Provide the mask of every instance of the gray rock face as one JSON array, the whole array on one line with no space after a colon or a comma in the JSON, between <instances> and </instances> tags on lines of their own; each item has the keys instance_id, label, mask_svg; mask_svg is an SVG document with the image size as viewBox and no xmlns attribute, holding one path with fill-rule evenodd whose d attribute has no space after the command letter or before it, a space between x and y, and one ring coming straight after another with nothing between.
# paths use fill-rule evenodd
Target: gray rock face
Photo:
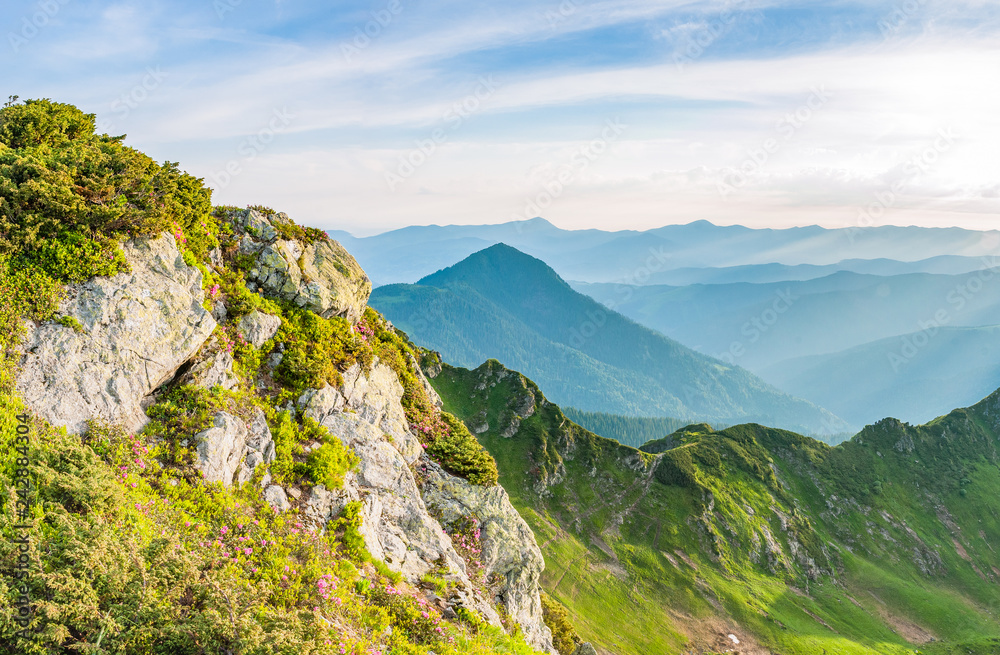
<instances>
[{"instance_id":1,"label":"gray rock face","mask_svg":"<svg viewBox=\"0 0 1000 655\"><path fill-rule=\"evenodd\" d=\"M353 257L335 240L321 240L306 245L294 239L283 239L280 235L281 224L290 222L285 214L279 214L266 217L255 210L247 210L234 218L236 227L247 232L239 245L241 254L255 255L256 260L247 275L248 281L256 282L268 293L296 303L326 318L343 316L353 323L361 318L372 288L371 282Z\"/></svg>"},{"instance_id":2,"label":"gray rock face","mask_svg":"<svg viewBox=\"0 0 1000 655\"><path fill-rule=\"evenodd\" d=\"M412 355L408 356L422 386L433 404L439 408L443 407L443 402L439 395L430 383L426 375L420 365Z\"/></svg>"},{"instance_id":3,"label":"gray rock face","mask_svg":"<svg viewBox=\"0 0 1000 655\"><path fill-rule=\"evenodd\" d=\"M226 487L233 483L235 475L242 462L246 448L247 429L244 423L238 418L226 412L220 412L215 415L212 427L195 435L197 446L198 461L196 465L208 482L222 482Z\"/></svg>"},{"instance_id":4,"label":"gray rock face","mask_svg":"<svg viewBox=\"0 0 1000 655\"><path fill-rule=\"evenodd\" d=\"M251 422L247 424L240 418L226 412L219 412L214 417L212 427L195 435L198 458L196 465L208 482L221 482L226 486L245 483L251 478L256 467L262 464L272 462L275 456L275 448L271 434L262 411L257 409Z\"/></svg>"},{"instance_id":5,"label":"gray rock face","mask_svg":"<svg viewBox=\"0 0 1000 655\"><path fill-rule=\"evenodd\" d=\"M426 479L421 491L426 506L444 526L456 524L469 515L479 520L482 552L480 557L486 577L499 576L501 582L495 589L496 595L495 602L502 603L514 620L520 625L529 644L538 649L554 653L551 632L544 622L539 590L539 579L544 567L544 560L530 528L513 507L505 490L498 485L487 487L473 485L444 471L435 462L421 461L426 468Z\"/></svg>"},{"instance_id":6,"label":"gray rock face","mask_svg":"<svg viewBox=\"0 0 1000 655\"><path fill-rule=\"evenodd\" d=\"M90 418L120 423L129 431L139 430L148 420L140 405L143 398L174 375L177 369L199 349L213 331L217 323L203 307L202 274L185 263L171 236L166 233L158 237L126 243L123 249L133 271L110 277L100 277L69 287L59 311L78 320L83 327L82 333L55 323L28 326L16 386L27 408L56 426L65 426L72 433L83 433Z\"/></svg>"},{"instance_id":7,"label":"gray rock face","mask_svg":"<svg viewBox=\"0 0 1000 655\"><path fill-rule=\"evenodd\" d=\"M383 430L356 413L334 411L322 416L321 424L359 456L360 463L355 471L345 477L344 489L332 491L317 487L312 490L303 510L303 516L317 527L322 527L349 502L361 501L362 532L366 547L372 556L383 561L392 569L414 582L443 562L458 583L462 605L477 612L493 625L500 625L500 617L489 603L472 592L473 587L468 578L465 563L454 549L448 536L427 511L408 463Z\"/></svg>"},{"instance_id":8,"label":"gray rock face","mask_svg":"<svg viewBox=\"0 0 1000 655\"><path fill-rule=\"evenodd\" d=\"M255 408L253 416L249 425L247 426L248 432L246 443L248 449L260 453L263 463L269 463L273 462L276 456L275 444L272 437L264 412L259 408Z\"/></svg>"},{"instance_id":9,"label":"gray rock face","mask_svg":"<svg viewBox=\"0 0 1000 655\"><path fill-rule=\"evenodd\" d=\"M454 569L465 571L464 564L451 547L450 541L427 513L407 462L386 438L382 431L356 414L338 412L324 417L321 424L357 454L360 460L354 481L358 491L365 494L365 518L367 524L374 527L376 541L366 544L373 556L385 560L388 565L412 579L417 579L432 568L430 563L443 556Z\"/></svg>"},{"instance_id":10,"label":"gray rock face","mask_svg":"<svg viewBox=\"0 0 1000 655\"><path fill-rule=\"evenodd\" d=\"M266 488L264 492L265 501L271 506L274 511L280 513L289 510L291 506L283 489L277 485L271 485Z\"/></svg>"},{"instance_id":11,"label":"gray rock face","mask_svg":"<svg viewBox=\"0 0 1000 655\"><path fill-rule=\"evenodd\" d=\"M598 655L596 650L589 642L585 642L580 644L574 652L573 655Z\"/></svg>"},{"instance_id":12,"label":"gray rock face","mask_svg":"<svg viewBox=\"0 0 1000 655\"><path fill-rule=\"evenodd\" d=\"M259 348L276 334L281 325L281 320L279 317L270 315L255 310L241 318L236 327L243 335L255 348Z\"/></svg>"},{"instance_id":13,"label":"gray rock face","mask_svg":"<svg viewBox=\"0 0 1000 655\"><path fill-rule=\"evenodd\" d=\"M220 386L225 389L230 390L235 389L239 384L239 379L233 371L235 361L232 354L221 350L196 363L178 379L178 384L189 384L209 389L215 386Z\"/></svg>"},{"instance_id":14,"label":"gray rock face","mask_svg":"<svg viewBox=\"0 0 1000 655\"><path fill-rule=\"evenodd\" d=\"M409 464L415 462L423 450L419 441L410 431L400 400L403 394L403 389L394 371L376 359L368 376L364 375L359 365L355 364L344 373L344 385L338 388L326 386L318 390L307 391L299 400L299 406L308 416L321 423L324 417L347 410L354 412L363 420L378 427L391 437L393 444Z\"/></svg>"}]
</instances>

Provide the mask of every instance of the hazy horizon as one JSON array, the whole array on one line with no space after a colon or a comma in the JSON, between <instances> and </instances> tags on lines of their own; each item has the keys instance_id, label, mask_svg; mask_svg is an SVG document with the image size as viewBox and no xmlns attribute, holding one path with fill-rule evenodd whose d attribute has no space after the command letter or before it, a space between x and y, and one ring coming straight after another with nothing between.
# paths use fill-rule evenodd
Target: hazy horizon
<instances>
[{"instance_id":1,"label":"hazy horizon","mask_svg":"<svg viewBox=\"0 0 1000 655\"><path fill-rule=\"evenodd\" d=\"M404 229L418 227L435 228L492 227L515 223L528 223L541 220L561 230L569 231L592 230L611 232L633 232L640 233L672 226L687 226L699 223L705 223L718 227L743 227L756 230L786 230L800 228L819 228L829 230L843 229L849 230L856 226L839 226L833 227L820 225L816 223L775 227L764 225L748 225L738 222L724 223L700 219L680 222L666 223L638 229L610 226L606 228L598 227L576 227L560 225L542 216L536 216L531 218L515 221L483 222L453 223L428 223L400 225L386 229L366 231L363 227L353 230L331 227L325 228L332 232L345 232L356 238L363 238L377 236ZM960 229L979 233L1000 232L1000 228L971 228L950 225L942 226L925 226L909 224L898 224L884 223L877 227L919 228L924 229Z\"/></svg>"}]
</instances>

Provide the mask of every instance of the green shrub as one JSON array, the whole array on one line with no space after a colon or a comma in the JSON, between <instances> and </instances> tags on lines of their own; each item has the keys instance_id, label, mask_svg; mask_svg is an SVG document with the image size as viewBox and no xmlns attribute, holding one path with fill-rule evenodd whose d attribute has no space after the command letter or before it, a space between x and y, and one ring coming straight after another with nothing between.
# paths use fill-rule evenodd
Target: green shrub
<instances>
[{"instance_id":1,"label":"green shrub","mask_svg":"<svg viewBox=\"0 0 1000 655\"><path fill-rule=\"evenodd\" d=\"M85 330L82 325L75 317L67 316L62 316L57 319L57 321L61 326L72 328L76 333L81 333Z\"/></svg>"},{"instance_id":2,"label":"green shrub","mask_svg":"<svg viewBox=\"0 0 1000 655\"><path fill-rule=\"evenodd\" d=\"M540 595L542 605L544 622L551 631L554 645L560 655L573 655L577 648L582 642L571 622L566 608L543 591Z\"/></svg>"},{"instance_id":3,"label":"green shrub","mask_svg":"<svg viewBox=\"0 0 1000 655\"><path fill-rule=\"evenodd\" d=\"M694 488L698 486L698 480L692 459L690 447L683 447L665 452L662 456L655 472L656 479L665 485L689 488Z\"/></svg>"},{"instance_id":4,"label":"green shrub","mask_svg":"<svg viewBox=\"0 0 1000 655\"><path fill-rule=\"evenodd\" d=\"M286 308L276 340L285 344L284 356L276 371L277 378L297 391L301 391L307 388L318 388L326 384L337 386L343 382L341 372L356 362L361 364L364 370L369 370L373 360L372 348L360 338L347 320L339 317L325 319L308 310L296 308Z\"/></svg>"},{"instance_id":5,"label":"green shrub","mask_svg":"<svg viewBox=\"0 0 1000 655\"><path fill-rule=\"evenodd\" d=\"M302 452L302 448L298 441L298 428L288 411L282 411L274 414L269 422L269 426L275 445L275 460L271 463L270 470L276 482L280 484L288 483L293 481L295 461L293 456Z\"/></svg>"},{"instance_id":6,"label":"green shrub","mask_svg":"<svg viewBox=\"0 0 1000 655\"><path fill-rule=\"evenodd\" d=\"M322 484L328 489L342 488L345 474L358 464L359 460L354 452L345 447L340 440L329 435L328 431L317 424L311 418L305 417L303 423L302 433L309 434L321 433L322 445L318 448L309 453L303 472L314 484Z\"/></svg>"},{"instance_id":7,"label":"green shrub","mask_svg":"<svg viewBox=\"0 0 1000 655\"><path fill-rule=\"evenodd\" d=\"M229 321L236 321L255 310L274 315L279 315L283 312L277 303L249 290L242 272L230 269L225 269L218 274L219 291L226 304Z\"/></svg>"},{"instance_id":8,"label":"green shrub","mask_svg":"<svg viewBox=\"0 0 1000 655\"><path fill-rule=\"evenodd\" d=\"M28 261L34 261L43 270L55 279L70 283L82 282L96 275L110 276L129 271L130 267L118 243L107 239L96 239L88 238L78 233L59 235L56 239L42 242L37 250L24 258Z\"/></svg>"},{"instance_id":9,"label":"green shrub","mask_svg":"<svg viewBox=\"0 0 1000 655\"><path fill-rule=\"evenodd\" d=\"M495 460L479 443L471 434L462 422L452 415L441 411L441 418L448 429L446 433L437 435L427 444L427 453L446 470L460 477L468 479L471 483L483 486L494 486L498 480L498 472Z\"/></svg>"},{"instance_id":10,"label":"green shrub","mask_svg":"<svg viewBox=\"0 0 1000 655\"><path fill-rule=\"evenodd\" d=\"M362 521L361 512L362 504L359 500L347 504L341 511L338 517L330 522L328 526L329 531L339 543L341 548L341 553L353 561L358 563L370 561L371 557L366 548L363 536L360 531Z\"/></svg>"},{"instance_id":11,"label":"green shrub","mask_svg":"<svg viewBox=\"0 0 1000 655\"><path fill-rule=\"evenodd\" d=\"M175 163L158 164L145 155L122 144L122 138L94 134L95 117L72 106L44 100L31 100L0 109L0 162L0 254L20 256L35 263L60 282L79 281L97 275L108 275L125 269L118 244L122 239L157 234L175 227L179 240L200 259L214 241L209 189L198 179L180 171Z\"/></svg>"},{"instance_id":12,"label":"green shrub","mask_svg":"<svg viewBox=\"0 0 1000 655\"><path fill-rule=\"evenodd\" d=\"M403 594L393 583L372 585L367 592L367 597L372 604L385 609L392 618L394 623L403 631L407 640L417 644L441 648L445 643L442 626L443 620L438 610L421 598L414 598Z\"/></svg>"}]
</instances>

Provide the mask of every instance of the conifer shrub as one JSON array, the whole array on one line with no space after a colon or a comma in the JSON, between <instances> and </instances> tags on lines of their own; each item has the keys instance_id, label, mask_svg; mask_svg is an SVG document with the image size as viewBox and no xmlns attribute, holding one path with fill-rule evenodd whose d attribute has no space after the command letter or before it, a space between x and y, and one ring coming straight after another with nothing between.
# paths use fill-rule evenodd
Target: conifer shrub
<instances>
[{"instance_id":1,"label":"conifer shrub","mask_svg":"<svg viewBox=\"0 0 1000 655\"><path fill-rule=\"evenodd\" d=\"M566 608L543 591L540 595L542 606L544 623L551 631L554 646L560 655L572 655L582 642L571 622Z\"/></svg>"},{"instance_id":2,"label":"conifer shrub","mask_svg":"<svg viewBox=\"0 0 1000 655\"><path fill-rule=\"evenodd\" d=\"M479 443L460 420L446 412L441 412L440 417L447 430L434 434L427 445L427 453L446 470L475 484L483 486L494 486L498 481L498 473L495 460Z\"/></svg>"},{"instance_id":3,"label":"conifer shrub","mask_svg":"<svg viewBox=\"0 0 1000 655\"><path fill-rule=\"evenodd\" d=\"M211 192L200 180L180 171L175 163L166 162L161 165L140 152L123 145L123 138L95 134L95 117L69 105L43 100L30 100L22 104L12 104L0 109L0 206L0 253L37 264L58 282L79 281L124 270L124 261L119 245L123 239L153 235L170 230L201 260L216 243L216 228L211 217Z\"/></svg>"},{"instance_id":4,"label":"conifer shrub","mask_svg":"<svg viewBox=\"0 0 1000 655\"><path fill-rule=\"evenodd\" d=\"M343 383L342 371L357 362L366 370L370 370L373 357L372 349L359 337L347 320L340 317L323 318L308 310L286 307L276 340L284 344L285 349L283 359L276 371L277 378L297 391L322 387L325 383L335 386Z\"/></svg>"},{"instance_id":5,"label":"conifer shrub","mask_svg":"<svg viewBox=\"0 0 1000 655\"><path fill-rule=\"evenodd\" d=\"M695 488L699 486L697 475L692 459L690 447L683 447L665 452L662 456L655 472L655 476L658 481L669 486L676 486L686 488Z\"/></svg>"}]
</instances>

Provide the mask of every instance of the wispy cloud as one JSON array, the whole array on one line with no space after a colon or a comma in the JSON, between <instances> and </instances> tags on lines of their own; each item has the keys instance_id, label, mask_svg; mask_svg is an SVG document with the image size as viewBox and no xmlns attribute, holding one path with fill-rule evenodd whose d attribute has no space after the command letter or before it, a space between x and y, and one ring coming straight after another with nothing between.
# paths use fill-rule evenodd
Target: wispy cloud
<instances>
[{"instance_id":1,"label":"wispy cloud","mask_svg":"<svg viewBox=\"0 0 1000 655\"><path fill-rule=\"evenodd\" d=\"M316 2L235 3L220 17L210 3L194 0L127 2L72 0L26 47L0 55L12 94L60 98L115 119L115 132L128 132L132 144L207 176L222 169L278 110L294 116L282 133L244 165L217 199L237 203L268 201L318 225L369 231L409 223L507 220L518 203L609 118L620 117L630 125L628 133L549 210L546 217L565 225L594 225L613 220L629 227L698 219L769 224L849 223L858 204L885 185L943 129L955 130L957 143L918 176L907 177L905 191L883 219L890 222L979 224L998 209L995 151L1000 142L1000 90L989 84L1000 64L1000 9L987 0L845 2L621 0L489 3L452 1L345 3L335 8ZM496 81L497 91L440 146L433 159L393 192L386 189L383 174L438 126L485 75ZM718 186L772 137L781 144L733 194L721 198ZM167 74L130 112L120 111L122 94L130 94L152 66ZM0 19L13 33L37 3L16 0L0 10ZM831 97L804 120L794 116L817 88Z\"/></svg>"}]
</instances>

